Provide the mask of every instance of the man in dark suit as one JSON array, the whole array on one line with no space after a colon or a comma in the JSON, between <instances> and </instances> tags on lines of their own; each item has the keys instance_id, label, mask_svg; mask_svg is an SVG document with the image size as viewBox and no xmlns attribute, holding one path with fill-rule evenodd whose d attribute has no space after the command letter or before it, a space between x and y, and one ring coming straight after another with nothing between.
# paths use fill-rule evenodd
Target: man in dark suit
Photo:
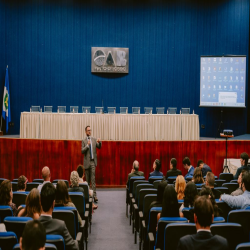
<instances>
[{"instance_id":1,"label":"man in dark suit","mask_svg":"<svg viewBox=\"0 0 250 250\"><path fill-rule=\"evenodd\" d=\"M182 175L182 174L181 170L180 170L176 168L177 166L177 160L174 158L172 158L170 162L170 169L171 170L167 171L166 175L166 179L171 176L175 176Z\"/></svg>"},{"instance_id":2,"label":"man in dark suit","mask_svg":"<svg viewBox=\"0 0 250 250\"><path fill-rule=\"evenodd\" d=\"M212 172L208 172L206 175L206 180L205 182L206 186L210 187L215 197L215 199L220 199L221 193L219 190L214 189L215 177L213 173Z\"/></svg>"},{"instance_id":3,"label":"man in dark suit","mask_svg":"<svg viewBox=\"0 0 250 250\"><path fill-rule=\"evenodd\" d=\"M161 171L160 173L161 165L161 161L158 159L156 159L153 164L153 167L154 171L149 174L149 177L154 176L158 176L163 177L163 173Z\"/></svg>"},{"instance_id":4,"label":"man in dark suit","mask_svg":"<svg viewBox=\"0 0 250 250\"><path fill-rule=\"evenodd\" d=\"M139 163L136 159L133 163L133 167L130 174L128 174L128 178L127 185L128 186L129 179L134 176L144 176L144 173L141 171L139 171Z\"/></svg>"},{"instance_id":5,"label":"man in dark suit","mask_svg":"<svg viewBox=\"0 0 250 250\"><path fill-rule=\"evenodd\" d=\"M67 250L79 250L77 241L73 240L66 226L65 222L57 219L53 219L52 217L52 213L54 208L55 202L55 196L56 190L53 184L49 183L47 183L42 187L41 194L41 201L42 211L39 220L43 225L45 227L46 233L47 234L55 234L60 235L64 238L66 249Z\"/></svg>"},{"instance_id":6,"label":"man in dark suit","mask_svg":"<svg viewBox=\"0 0 250 250\"><path fill-rule=\"evenodd\" d=\"M220 236L216 235L212 235L210 229L210 225L212 224L214 216L213 206L209 198L207 198L204 196L200 196L195 200L194 207L194 221L196 225L197 234L191 235L187 235L181 238L178 245L177 250L196 250L200 249L219 250L224 250L228 249L228 243L226 239Z\"/></svg>"},{"instance_id":7,"label":"man in dark suit","mask_svg":"<svg viewBox=\"0 0 250 250\"><path fill-rule=\"evenodd\" d=\"M86 136L86 137L82 142L81 152L84 154L84 166L86 178L86 180L90 186L90 181L92 186L93 191L94 201L96 202L98 201L96 191L95 171L96 170L97 162L97 157L96 148L101 149L102 144L100 140L93 137L91 137L91 130L90 126L86 126L85 130Z\"/></svg>"},{"instance_id":8,"label":"man in dark suit","mask_svg":"<svg viewBox=\"0 0 250 250\"><path fill-rule=\"evenodd\" d=\"M202 175L203 177L206 176L207 172L212 172L211 168L205 163L201 160L198 160L197 167L199 167L201 170L202 171Z\"/></svg>"}]
</instances>

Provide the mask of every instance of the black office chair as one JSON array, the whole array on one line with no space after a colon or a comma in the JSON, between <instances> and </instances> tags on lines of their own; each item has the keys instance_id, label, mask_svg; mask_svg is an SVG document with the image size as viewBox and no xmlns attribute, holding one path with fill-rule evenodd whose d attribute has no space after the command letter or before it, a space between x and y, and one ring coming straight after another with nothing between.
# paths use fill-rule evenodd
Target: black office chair
<instances>
[{"instance_id":1,"label":"black office chair","mask_svg":"<svg viewBox=\"0 0 250 250\"><path fill-rule=\"evenodd\" d=\"M229 248L229 250L235 250L236 246L241 243L244 242L243 239L242 235L243 233L243 229L241 225L236 223L215 223L217 224L212 224L210 228L213 235L219 235L227 239Z\"/></svg>"},{"instance_id":2,"label":"black office chair","mask_svg":"<svg viewBox=\"0 0 250 250\"><path fill-rule=\"evenodd\" d=\"M12 190L13 192L17 191L17 184L19 183L15 182L11 182L12 186Z\"/></svg>"},{"instance_id":3,"label":"black office chair","mask_svg":"<svg viewBox=\"0 0 250 250\"><path fill-rule=\"evenodd\" d=\"M196 234L196 227L194 223L171 223L166 226L164 234L164 248L162 249L168 250L173 249L177 249L178 244L181 237L186 236L184 235Z\"/></svg>"},{"instance_id":4,"label":"black office chair","mask_svg":"<svg viewBox=\"0 0 250 250\"><path fill-rule=\"evenodd\" d=\"M151 176L151 178L150 176L148 180L150 184L153 184L154 181L158 180L162 181L163 179L163 177L161 176Z\"/></svg>"},{"instance_id":5,"label":"black office chair","mask_svg":"<svg viewBox=\"0 0 250 250\"><path fill-rule=\"evenodd\" d=\"M0 232L0 248L3 250L8 250L13 249L14 245L18 243L18 239L15 233L13 232Z\"/></svg>"},{"instance_id":6,"label":"black office chair","mask_svg":"<svg viewBox=\"0 0 250 250\"><path fill-rule=\"evenodd\" d=\"M32 218L28 217L5 217L4 222L7 231L11 231L15 233L17 237L18 241L22 235L23 231L25 226L28 221L33 220Z\"/></svg>"},{"instance_id":7,"label":"black office chair","mask_svg":"<svg viewBox=\"0 0 250 250\"><path fill-rule=\"evenodd\" d=\"M153 182L154 188L157 189L158 189L158 186L161 181L162 180L157 180Z\"/></svg>"},{"instance_id":8,"label":"black office chair","mask_svg":"<svg viewBox=\"0 0 250 250\"><path fill-rule=\"evenodd\" d=\"M250 230L250 210L233 210L229 212L228 217L228 222L233 223L237 223L241 225L243 229L243 233L244 241L242 242L246 242L250 241L250 236L249 238Z\"/></svg>"},{"instance_id":9,"label":"black office chair","mask_svg":"<svg viewBox=\"0 0 250 250\"><path fill-rule=\"evenodd\" d=\"M42 183L36 182L29 182L31 183L27 183L26 186L26 191L30 191L34 188L36 188Z\"/></svg>"},{"instance_id":10,"label":"black office chair","mask_svg":"<svg viewBox=\"0 0 250 250\"><path fill-rule=\"evenodd\" d=\"M234 179L233 174L231 173L220 173L219 178L221 180L226 180L224 181L229 182Z\"/></svg>"},{"instance_id":11,"label":"black office chair","mask_svg":"<svg viewBox=\"0 0 250 250\"><path fill-rule=\"evenodd\" d=\"M26 204L26 199L29 192L13 192L13 200L12 200L15 205L16 203L16 207L18 207L23 204Z\"/></svg>"},{"instance_id":12,"label":"black office chair","mask_svg":"<svg viewBox=\"0 0 250 250\"><path fill-rule=\"evenodd\" d=\"M46 235L46 243L55 245L57 249L58 250L65 250L65 243L63 237L60 235Z\"/></svg>"},{"instance_id":13,"label":"black office chair","mask_svg":"<svg viewBox=\"0 0 250 250\"><path fill-rule=\"evenodd\" d=\"M226 183L226 180L222 180L218 179L219 180L215 180L215 182L217 186L218 187L222 187L222 184Z\"/></svg>"},{"instance_id":14,"label":"black office chair","mask_svg":"<svg viewBox=\"0 0 250 250\"><path fill-rule=\"evenodd\" d=\"M2 206L1 204L0 209L0 223L3 223L5 217L10 216L10 217L13 216L13 212L11 207L9 206Z\"/></svg>"},{"instance_id":15,"label":"black office chair","mask_svg":"<svg viewBox=\"0 0 250 250\"><path fill-rule=\"evenodd\" d=\"M57 247L53 244L51 244L45 243L45 250L57 250ZM20 247L20 245L18 244L16 244L13 249L14 250L21 250Z\"/></svg>"},{"instance_id":16,"label":"black office chair","mask_svg":"<svg viewBox=\"0 0 250 250\"><path fill-rule=\"evenodd\" d=\"M239 184L237 183L233 183L229 182L231 183L226 183L222 184L222 187L224 187L228 188L229 192L229 194L230 194L236 190L238 187L239 189Z\"/></svg>"}]
</instances>

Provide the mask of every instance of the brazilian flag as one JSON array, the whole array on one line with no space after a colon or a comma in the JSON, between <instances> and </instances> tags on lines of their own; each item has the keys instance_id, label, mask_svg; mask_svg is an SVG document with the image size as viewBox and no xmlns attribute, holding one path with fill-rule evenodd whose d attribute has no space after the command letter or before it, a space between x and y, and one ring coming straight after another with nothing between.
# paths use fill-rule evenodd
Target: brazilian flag
<instances>
[{"instance_id":1,"label":"brazilian flag","mask_svg":"<svg viewBox=\"0 0 250 250\"><path fill-rule=\"evenodd\" d=\"M11 120L10 103L10 99L9 84L9 82L8 67L7 65L6 70L5 83L3 97L3 101L2 116L3 118L6 122L6 132L7 134L8 130L9 123Z\"/></svg>"}]
</instances>

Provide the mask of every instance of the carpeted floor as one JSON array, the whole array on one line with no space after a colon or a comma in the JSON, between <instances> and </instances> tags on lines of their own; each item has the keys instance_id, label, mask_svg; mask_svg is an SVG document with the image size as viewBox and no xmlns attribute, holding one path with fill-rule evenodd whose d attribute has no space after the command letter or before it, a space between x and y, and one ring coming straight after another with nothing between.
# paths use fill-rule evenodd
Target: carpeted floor
<instances>
[{"instance_id":1,"label":"carpeted floor","mask_svg":"<svg viewBox=\"0 0 250 250\"><path fill-rule=\"evenodd\" d=\"M132 233L132 229L129 224L129 220L126 216L126 203L125 196L126 198L126 193L125 189L117 190L102 190L97 190L98 200L98 208L93 215L92 231L89 235L89 240L88 249L93 250L117 250L115 249L124 250L137 250L139 247L138 243L134 245L134 236Z\"/></svg>"}]
</instances>

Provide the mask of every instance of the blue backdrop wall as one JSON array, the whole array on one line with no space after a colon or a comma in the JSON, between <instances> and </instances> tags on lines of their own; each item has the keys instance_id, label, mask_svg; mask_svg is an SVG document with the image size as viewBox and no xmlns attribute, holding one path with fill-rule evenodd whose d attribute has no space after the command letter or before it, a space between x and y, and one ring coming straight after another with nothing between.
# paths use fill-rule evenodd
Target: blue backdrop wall
<instances>
[{"instance_id":1,"label":"blue backdrop wall","mask_svg":"<svg viewBox=\"0 0 250 250\"><path fill-rule=\"evenodd\" d=\"M206 125L201 131L201 136L215 136L220 120L220 108L199 108L199 85L200 55L220 55L224 54L249 55L249 0L207 1L120 1L92 1L88 3L77 1L18 1L8 0L0 2L0 94L2 98L6 65L9 64L10 91L12 120L15 125L10 128L9 134L18 134L20 126L20 112L29 110L31 105L53 105L54 111L58 105L66 105L68 110L70 105L90 105L94 113L94 107L102 105L102 100L105 107L110 106L128 106L130 113L132 106L144 107L149 106L156 107L164 106L189 107L200 115L200 124ZM130 55L129 75L96 75L91 73L91 46L106 47L128 47ZM246 133L247 127L247 109L225 109L223 115L224 127L233 129L236 135Z\"/></svg>"}]
</instances>

